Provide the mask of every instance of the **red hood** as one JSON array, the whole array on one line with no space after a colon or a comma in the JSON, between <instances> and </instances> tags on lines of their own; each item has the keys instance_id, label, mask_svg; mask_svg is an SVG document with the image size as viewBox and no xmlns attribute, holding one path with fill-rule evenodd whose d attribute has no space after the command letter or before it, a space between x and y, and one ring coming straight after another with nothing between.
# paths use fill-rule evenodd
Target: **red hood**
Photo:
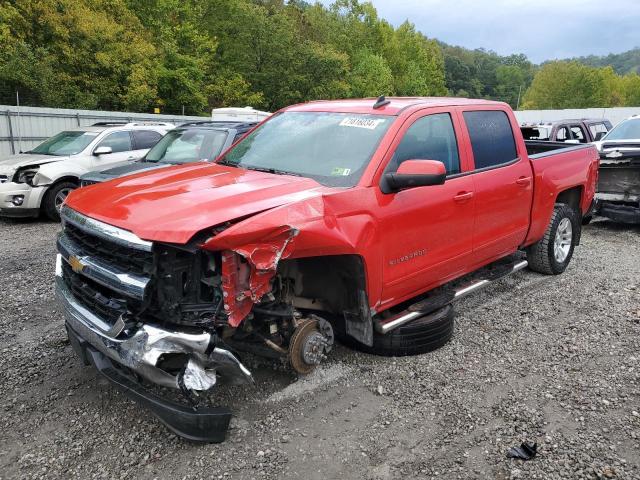
<instances>
[{"instance_id":1,"label":"red hood","mask_svg":"<svg viewBox=\"0 0 640 480\"><path fill-rule=\"evenodd\" d=\"M162 169L122 178L76 190L67 199L68 206L86 215L104 222L133 232L142 239L183 244L201 230L256 213L317 195L322 187L316 182L307 178L279 175L212 164L199 163Z\"/></svg>"}]
</instances>

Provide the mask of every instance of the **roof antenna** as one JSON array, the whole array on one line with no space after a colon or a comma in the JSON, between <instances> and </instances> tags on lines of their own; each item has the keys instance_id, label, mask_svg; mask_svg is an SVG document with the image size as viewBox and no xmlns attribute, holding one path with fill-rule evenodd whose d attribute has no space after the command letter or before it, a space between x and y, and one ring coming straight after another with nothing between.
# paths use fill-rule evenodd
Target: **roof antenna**
<instances>
[{"instance_id":1,"label":"roof antenna","mask_svg":"<svg viewBox=\"0 0 640 480\"><path fill-rule=\"evenodd\" d=\"M377 98L377 99L374 105L373 104L373 109L378 109L383 107L391 103L389 99L388 101L383 94Z\"/></svg>"}]
</instances>

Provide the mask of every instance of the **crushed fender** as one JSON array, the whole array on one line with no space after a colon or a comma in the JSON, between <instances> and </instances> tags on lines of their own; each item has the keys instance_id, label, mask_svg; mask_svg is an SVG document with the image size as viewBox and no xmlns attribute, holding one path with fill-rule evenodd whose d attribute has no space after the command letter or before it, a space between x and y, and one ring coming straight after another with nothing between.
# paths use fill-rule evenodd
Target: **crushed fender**
<instances>
[{"instance_id":1,"label":"crushed fender","mask_svg":"<svg viewBox=\"0 0 640 480\"><path fill-rule=\"evenodd\" d=\"M224 308L227 313L230 326L237 327L250 312L254 303L259 302L263 296L271 291L271 281L275 274L279 261L283 258L287 258L292 252L292 241L299 231L291 226L280 226L267 232L257 240L252 241L244 245L223 251L222 256L222 286L224 301Z\"/></svg>"}]
</instances>

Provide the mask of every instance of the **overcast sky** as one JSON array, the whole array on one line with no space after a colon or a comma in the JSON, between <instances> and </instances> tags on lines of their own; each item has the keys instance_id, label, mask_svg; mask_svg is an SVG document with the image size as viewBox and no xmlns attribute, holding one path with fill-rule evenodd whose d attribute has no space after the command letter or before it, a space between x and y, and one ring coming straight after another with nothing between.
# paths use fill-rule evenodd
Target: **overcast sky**
<instances>
[{"instance_id":1,"label":"overcast sky","mask_svg":"<svg viewBox=\"0 0 640 480\"><path fill-rule=\"evenodd\" d=\"M622 52L640 45L640 0L371 0L381 16L396 26L408 18L420 31L429 37L438 39L450 44L472 48L483 48L493 50L502 55L514 53L525 53L533 62L593 54L602 55Z\"/></svg>"}]
</instances>

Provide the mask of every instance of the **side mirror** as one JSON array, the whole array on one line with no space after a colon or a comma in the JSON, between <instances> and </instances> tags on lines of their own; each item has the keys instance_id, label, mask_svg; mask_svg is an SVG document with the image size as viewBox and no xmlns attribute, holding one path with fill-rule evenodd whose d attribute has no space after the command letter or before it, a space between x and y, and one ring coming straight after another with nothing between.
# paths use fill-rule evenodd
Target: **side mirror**
<instances>
[{"instance_id":1,"label":"side mirror","mask_svg":"<svg viewBox=\"0 0 640 480\"><path fill-rule=\"evenodd\" d=\"M390 193L394 191L399 191L404 189L423 186L440 185L444 184L446 177L446 168L442 162L433 160L406 160L399 165L397 172L384 174L382 189L384 193Z\"/></svg>"},{"instance_id":2,"label":"side mirror","mask_svg":"<svg viewBox=\"0 0 640 480\"><path fill-rule=\"evenodd\" d=\"M93 154L94 156L98 156L112 153L112 147L106 146L99 146L94 150Z\"/></svg>"}]
</instances>

